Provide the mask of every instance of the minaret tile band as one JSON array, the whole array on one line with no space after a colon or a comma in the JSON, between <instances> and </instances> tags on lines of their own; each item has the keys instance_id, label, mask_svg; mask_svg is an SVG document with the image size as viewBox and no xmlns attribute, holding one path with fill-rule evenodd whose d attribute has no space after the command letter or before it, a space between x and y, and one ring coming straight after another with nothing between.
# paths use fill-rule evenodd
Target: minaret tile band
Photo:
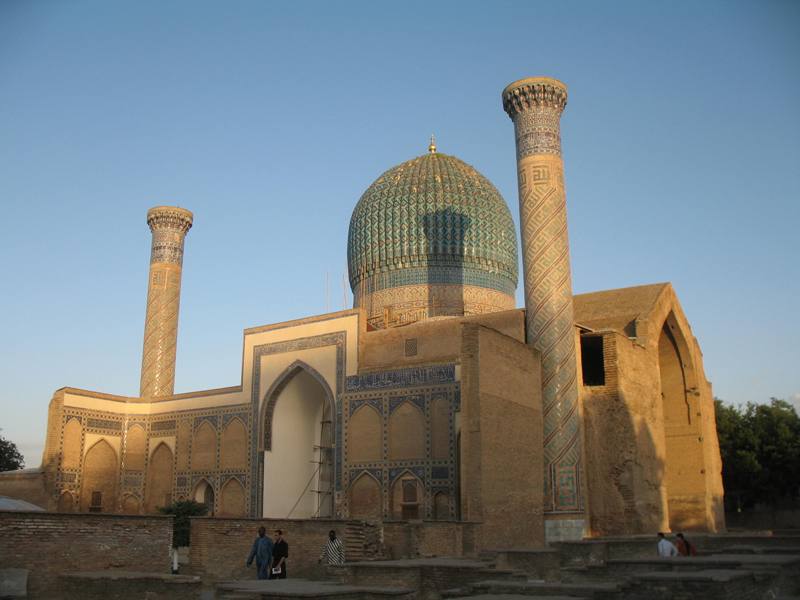
<instances>
[{"instance_id":1,"label":"minaret tile band","mask_svg":"<svg viewBox=\"0 0 800 600\"><path fill-rule=\"evenodd\" d=\"M144 398L173 395L174 391L176 349L184 241L186 234L192 225L193 217L191 212L182 208L161 206L150 209L147 214L147 221L152 233L151 254L140 388L140 396Z\"/></svg>"},{"instance_id":2,"label":"minaret tile band","mask_svg":"<svg viewBox=\"0 0 800 600\"><path fill-rule=\"evenodd\" d=\"M503 107L514 123L516 137L527 342L541 352L543 397L545 478L545 512L578 512L583 510L580 475L581 444L577 386L574 327L566 206L560 138L560 117L567 100L567 87L557 80L546 78L529 78L512 83L502 93Z\"/></svg>"}]
</instances>

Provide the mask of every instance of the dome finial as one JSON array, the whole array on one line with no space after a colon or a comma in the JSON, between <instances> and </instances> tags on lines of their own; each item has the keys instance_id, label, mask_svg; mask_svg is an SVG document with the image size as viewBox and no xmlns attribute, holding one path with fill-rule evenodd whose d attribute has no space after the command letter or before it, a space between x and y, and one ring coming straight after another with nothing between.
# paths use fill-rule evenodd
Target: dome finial
<instances>
[{"instance_id":1,"label":"dome finial","mask_svg":"<svg viewBox=\"0 0 800 600\"><path fill-rule=\"evenodd\" d=\"M428 149L429 153L434 154L436 153L437 149L435 140L435 136L431 133L430 143Z\"/></svg>"}]
</instances>

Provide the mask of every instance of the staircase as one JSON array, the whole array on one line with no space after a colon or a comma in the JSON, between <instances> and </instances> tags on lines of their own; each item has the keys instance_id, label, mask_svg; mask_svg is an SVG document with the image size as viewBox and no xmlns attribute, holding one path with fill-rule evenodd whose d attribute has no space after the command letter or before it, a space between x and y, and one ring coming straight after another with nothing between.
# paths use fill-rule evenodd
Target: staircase
<instances>
[{"instance_id":1,"label":"staircase","mask_svg":"<svg viewBox=\"0 0 800 600\"><path fill-rule=\"evenodd\" d=\"M342 537L345 547L345 554L347 562L355 562L367 560L379 560L384 558L383 550L380 538L380 530L378 526L369 522L363 521L347 521Z\"/></svg>"}]
</instances>

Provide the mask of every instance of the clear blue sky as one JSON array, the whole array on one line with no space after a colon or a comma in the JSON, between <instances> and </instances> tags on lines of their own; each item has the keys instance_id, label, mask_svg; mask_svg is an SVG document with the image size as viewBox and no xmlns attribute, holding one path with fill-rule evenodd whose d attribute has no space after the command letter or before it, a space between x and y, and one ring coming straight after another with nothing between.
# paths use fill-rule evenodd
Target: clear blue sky
<instances>
[{"instance_id":1,"label":"clear blue sky","mask_svg":"<svg viewBox=\"0 0 800 600\"><path fill-rule=\"evenodd\" d=\"M29 466L39 465L48 403L53 391L65 385L127 395L138 393L149 249L145 212L154 204L180 204L196 213L187 241L179 334L176 392L240 384L242 328L324 312L326 272L331 279L329 309L340 309L349 216L362 191L386 168L425 152L430 132L436 132L440 151L461 157L493 181L517 215L514 130L499 101L502 87L521 76L548 75L567 82L571 97L562 121L575 292L665 281L673 282L705 355L706 372L716 394L731 403L800 397L800 276L798 242L800 187L800 2L712 2L374 2L4 1L0 2L0 202L2 206L0 325L0 427L24 452Z\"/></svg>"}]
</instances>

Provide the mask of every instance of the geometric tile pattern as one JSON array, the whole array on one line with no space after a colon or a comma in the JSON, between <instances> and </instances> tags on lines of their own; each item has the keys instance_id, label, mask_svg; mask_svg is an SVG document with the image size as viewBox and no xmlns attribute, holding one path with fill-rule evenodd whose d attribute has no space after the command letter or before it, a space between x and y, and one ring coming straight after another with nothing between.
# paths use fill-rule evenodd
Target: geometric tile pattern
<instances>
[{"instance_id":1,"label":"geometric tile pattern","mask_svg":"<svg viewBox=\"0 0 800 600\"><path fill-rule=\"evenodd\" d=\"M572 296L566 206L558 122L567 100L566 88L561 83L550 79L538 78L512 83L503 93L504 108L514 122L517 146L521 238L525 295L527 342L541 352L545 474L545 511L550 512L575 512L583 509L580 487L580 436Z\"/></svg>"},{"instance_id":2,"label":"geometric tile pattern","mask_svg":"<svg viewBox=\"0 0 800 600\"><path fill-rule=\"evenodd\" d=\"M170 396L174 391L175 362L184 238L192 224L192 212L174 207L156 207L148 211L147 221L152 233L151 256L140 387L140 397Z\"/></svg>"},{"instance_id":3,"label":"geometric tile pattern","mask_svg":"<svg viewBox=\"0 0 800 600\"><path fill-rule=\"evenodd\" d=\"M346 377L346 391L351 392L360 392L390 388L400 388L451 383L455 383L455 366L451 364L433 366L415 367L355 375Z\"/></svg>"},{"instance_id":4,"label":"geometric tile pattern","mask_svg":"<svg viewBox=\"0 0 800 600\"><path fill-rule=\"evenodd\" d=\"M342 471L344 483L337 507L342 517L349 516L348 490L361 474L368 472L380 484L384 518L390 518L390 492L393 482L404 473L412 473L418 478L423 489L421 508L421 518L433 518L433 498L436 491L445 492L451 499L450 518L456 518L458 509L455 505L458 487L455 417L459 407L460 385L455 378L455 364L446 364L424 367L414 367L347 376L343 403L344 411L342 426L344 447L349 443L350 416L364 405L373 406L381 417L382 455L367 462L351 462L346 460ZM392 412L407 402L417 407L424 416L425 456L414 459L391 459L389 455L389 424ZM448 456L432 458L432 404L435 400L444 400L448 406L447 429Z\"/></svg>"},{"instance_id":5,"label":"geometric tile pattern","mask_svg":"<svg viewBox=\"0 0 800 600\"><path fill-rule=\"evenodd\" d=\"M334 463L334 475L335 487L338 491L341 486L342 460L342 449L341 430L342 416L341 395L344 390L346 366L346 331L340 331L302 338L298 338L254 346L252 356L251 405L252 421L259 424L251 428L251 476L253 485L250 486L250 514L254 517L260 516L263 499L264 454L259 451L259 434L264 432L264 423L258 422L262 400L266 402L269 398L260 396L262 369L257 367L261 362L261 358L284 353L333 346L336 352L336 378L335 389L331 391L334 396L335 410L333 427Z\"/></svg>"},{"instance_id":6,"label":"geometric tile pattern","mask_svg":"<svg viewBox=\"0 0 800 600\"><path fill-rule=\"evenodd\" d=\"M405 285L465 284L484 287L513 295L518 279L516 232L508 206L494 186L471 166L452 156L432 152L401 164L385 172L362 195L352 214L348 235L348 264L350 283L358 307L360 296Z\"/></svg>"},{"instance_id":7,"label":"geometric tile pattern","mask_svg":"<svg viewBox=\"0 0 800 600\"><path fill-rule=\"evenodd\" d=\"M368 324L372 327L378 329L411 323L424 319L447 316L467 316L509 310L515 307L514 291L506 293L478 285L454 284L429 284L403 285L357 295L354 306L366 310Z\"/></svg>"}]
</instances>

